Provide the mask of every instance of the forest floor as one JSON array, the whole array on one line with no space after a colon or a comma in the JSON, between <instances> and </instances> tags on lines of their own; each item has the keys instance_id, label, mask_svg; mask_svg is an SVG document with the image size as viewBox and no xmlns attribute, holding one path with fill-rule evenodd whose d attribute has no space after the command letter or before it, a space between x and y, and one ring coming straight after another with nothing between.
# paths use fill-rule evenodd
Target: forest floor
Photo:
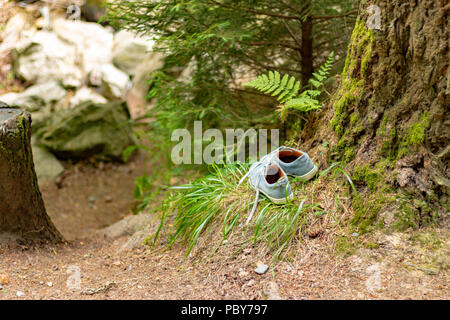
<instances>
[{"instance_id":1,"label":"forest floor","mask_svg":"<svg viewBox=\"0 0 450 320\"><path fill-rule=\"evenodd\" d=\"M270 265L270 257L260 254L257 249L247 249L233 255L232 246L225 246L214 255L197 262L185 256L185 249L181 243L169 250L142 245L129 250L120 250L130 237L123 236L113 240L105 238L99 230L129 215L135 203L132 193L135 178L149 171L144 157L139 157L126 164L75 164L65 163L66 173L56 180L42 183L41 188L48 212L56 226L68 240L67 244L43 248L13 247L0 247L0 299L280 299L449 299L449 286L447 264L449 245L448 229L421 230L390 234L376 233L371 236L378 245L373 248L358 249L346 255L338 255L331 249L327 236L308 239L298 244L298 255L289 261L281 261L262 276L254 272L258 260ZM70 287L78 271L81 278L80 287Z\"/></svg>"}]
</instances>

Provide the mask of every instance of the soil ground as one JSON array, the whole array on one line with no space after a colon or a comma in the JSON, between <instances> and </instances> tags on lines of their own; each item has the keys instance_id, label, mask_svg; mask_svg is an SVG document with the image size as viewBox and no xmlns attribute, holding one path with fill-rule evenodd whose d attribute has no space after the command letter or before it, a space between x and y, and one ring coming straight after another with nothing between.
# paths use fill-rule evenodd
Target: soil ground
<instances>
[{"instance_id":1,"label":"soil ground","mask_svg":"<svg viewBox=\"0 0 450 320\"><path fill-rule=\"evenodd\" d=\"M268 299L449 299L448 262L449 252L448 229L421 230L395 234L372 234L377 247L357 250L344 256L334 254L327 233L313 239L306 239L298 248L298 254L289 262L279 262L262 276L254 272L257 261L270 263L270 258L259 253L257 249L248 248L233 256L233 243L225 244L213 257L207 257L198 262L185 258L185 249L181 243L169 250L162 247L151 247L142 245L130 250L119 250L130 237L124 236L113 240L107 239L96 231L119 220L128 215L135 204L132 193L135 178L148 171L145 159L139 156L127 164L75 164L65 163L66 173L55 181L41 182L41 188L48 212L57 227L68 240L67 244L43 248L11 247L0 247L0 299ZM80 287L70 287L71 281L78 271L81 277Z\"/></svg>"}]
</instances>

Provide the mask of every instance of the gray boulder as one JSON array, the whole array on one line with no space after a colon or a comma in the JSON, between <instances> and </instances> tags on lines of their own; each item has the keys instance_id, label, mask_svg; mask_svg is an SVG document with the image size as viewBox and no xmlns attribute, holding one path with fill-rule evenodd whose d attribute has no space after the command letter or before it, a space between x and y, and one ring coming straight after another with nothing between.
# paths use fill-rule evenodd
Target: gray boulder
<instances>
[{"instance_id":1,"label":"gray boulder","mask_svg":"<svg viewBox=\"0 0 450 320\"><path fill-rule=\"evenodd\" d=\"M123 99L131 83L128 75L117 68L111 64L105 64L100 67L101 91L104 96L110 99Z\"/></svg>"},{"instance_id":2,"label":"gray boulder","mask_svg":"<svg viewBox=\"0 0 450 320\"><path fill-rule=\"evenodd\" d=\"M30 112L38 111L47 106L50 107L55 103L61 100L66 96L66 92L58 83L53 81L54 82L49 82L35 85L28 88L24 91L20 93L16 93L12 92L0 96L0 100L5 102L11 106L15 106Z\"/></svg>"},{"instance_id":3,"label":"gray boulder","mask_svg":"<svg viewBox=\"0 0 450 320\"><path fill-rule=\"evenodd\" d=\"M54 155L47 150L36 142L35 139L32 139L32 145L31 143L32 148L34 164L36 173L39 181L41 181L49 179L53 179L57 177L64 172L64 168Z\"/></svg>"},{"instance_id":4,"label":"gray boulder","mask_svg":"<svg viewBox=\"0 0 450 320\"><path fill-rule=\"evenodd\" d=\"M78 159L94 157L100 160L122 160L122 152L129 146L135 143L132 127L129 121L130 117L128 109L125 103L115 102L100 104L89 102L85 102L72 109L60 110L49 115L45 120L40 122L36 135L38 142L60 158L67 158Z\"/></svg>"},{"instance_id":5,"label":"gray boulder","mask_svg":"<svg viewBox=\"0 0 450 320\"><path fill-rule=\"evenodd\" d=\"M74 46L78 56L81 61L83 72L86 75L95 70L100 66L112 63L113 30L110 28L103 28L100 24L76 20L56 19L53 24L53 29L59 38Z\"/></svg>"},{"instance_id":6,"label":"gray boulder","mask_svg":"<svg viewBox=\"0 0 450 320\"><path fill-rule=\"evenodd\" d=\"M113 57L113 61L116 66L128 74L134 76L145 66L146 72L150 73L151 72L160 69L163 65L164 61L164 57L162 53L152 51L154 45L154 41L148 37L142 37L128 31L122 30L115 35L114 40L114 45L112 53Z\"/></svg>"},{"instance_id":7,"label":"gray boulder","mask_svg":"<svg viewBox=\"0 0 450 320\"><path fill-rule=\"evenodd\" d=\"M16 46L14 52L14 67L17 74L24 79L33 83L40 83L56 81L61 83L66 87L79 87L82 81L82 72L77 66L77 52L74 46L67 43L62 40L54 33L46 31L41 31L35 32L31 31L29 32L23 32L23 38Z\"/></svg>"},{"instance_id":8,"label":"gray boulder","mask_svg":"<svg viewBox=\"0 0 450 320\"><path fill-rule=\"evenodd\" d=\"M100 94L98 92L91 88L85 87L81 87L83 88L78 89L73 97L70 98L69 103L69 108L73 108L80 104L85 102L102 103L108 103L107 99Z\"/></svg>"},{"instance_id":9,"label":"gray boulder","mask_svg":"<svg viewBox=\"0 0 450 320\"><path fill-rule=\"evenodd\" d=\"M98 231L98 233L108 239L116 239L120 237L127 237L127 241L118 249L118 252L130 251L143 245L146 239L153 236L157 230L160 224L159 220L156 216L144 213L142 213L137 215L129 216L102 230Z\"/></svg>"}]
</instances>

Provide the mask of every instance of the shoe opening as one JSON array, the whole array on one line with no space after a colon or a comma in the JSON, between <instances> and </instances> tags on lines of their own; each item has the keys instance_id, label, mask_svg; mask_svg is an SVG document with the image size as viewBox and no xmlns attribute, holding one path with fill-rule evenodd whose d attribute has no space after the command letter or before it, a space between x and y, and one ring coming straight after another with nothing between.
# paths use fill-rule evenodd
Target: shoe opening
<instances>
[{"instance_id":1,"label":"shoe opening","mask_svg":"<svg viewBox=\"0 0 450 320\"><path fill-rule=\"evenodd\" d=\"M267 183L272 184L276 183L279 180L285 176L284 172L282 171L280 167L275 164L271 164L268 168L265 177Z\"/></svg>"},{"instance_id":2,"label":"shoe opening","mask_svg":"<svg viewBox=\"0 0 450 320\"><path fill-rule=\"evenodd\" d=\"M299 151L295 150L281 150L283 151L279 151L278 156L280 160L281 161L285 163L290 163L296 160L303 155L303 153Z\"/></svg>"}]
</instances>

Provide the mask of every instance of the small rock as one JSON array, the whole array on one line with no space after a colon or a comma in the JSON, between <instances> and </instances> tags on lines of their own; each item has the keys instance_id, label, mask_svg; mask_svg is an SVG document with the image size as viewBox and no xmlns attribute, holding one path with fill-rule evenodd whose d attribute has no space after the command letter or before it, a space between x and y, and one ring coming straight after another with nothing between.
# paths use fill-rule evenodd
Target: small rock
<instances>
[{"instance_id":1,"label":"small rock","mask_svg":"<svg viewBox=\"0 0 450 320\"><path fill-rule=\"evenodd\" d=\"M25 293L21 291L17 291L16 293L17 297L21 297L25 295Z\"/></svg>"},{"instance_id":2,"label":"small rock","mask_svg":"<svg viewBox=\"0 0 450 320\"><path fill-rule=\"evenodd\" d=\"M0 286L0 290L3 290L3 286L1 284Z\"/></svg>"},{"instance_id":3,"label":"small rock","mask_svg":"<svg viewBox=\"0 0 450 320\"><path fill-rule=\"evenodd\" d=\"M114 262L113 261L113 265L118 266L120 266L121 262L122 261L118 260Z\"/></svg>"},{"instance_id":4,"label":"small rock","mask_svg":"<svg viewBox=\"0 0 450 320\"><path fill-rule=\"evenodd\" d=\"M91 288L87 288L80 293L83 295L91 295L95 294L95 289Z\"/></svg>"},{"instance_id":5,"label":"small rock","mask_svg":"<svg viewBox=\"0 0 450 320\"><path fill-rule=\"evenodd\" d=\"M88 198L88 202L90 203L94 203L96 199L94 198L96 197L91 196Z\"/></svg>"},{"instance_id":6,"label":"small rock","mask_svg":"<svg viewBox=\"0 0 450 320\"><path fill-rule=\"evenodd\" d=\"M105 198L105 202L107 202L108 203L113 201L113 198L110 196L106 196Z\"/></svg>"},{"instance_id":7,"label":"small rock","mask_svg":"<svg viewBox=\"0 0 450 320\"><path fill-rule=\"evenodd\" d=\"M0 285L4 285L9 283L10 281L10 280L7 274L0 274Z\"/></svg>"},{"instance_id":8,"label":"small rock","mask_svg":"<svg viewBox=\"0 0 450 320\"><path fill-rule=\"evenodd\" d=\"M355 232L353 233L352 234L353 237L358 237L359 235L359 233Z\"/></svg>"},{"instance_id":9,"label":"small rock","mask_svg":"<svg viewBox=\"0 0 450 320\"><path fill-rule=\"evenodd\" d=\"M47 282L47 285L50 287L54 286L53 285L53 283L51 282Z\"/></svg>"},{"instance_id":10,"label":"small rock","mask_svg":"<svg viewBox=\"0 0 450 320\"><path fill-rule=\"evenodd\" d=\"M259 262L257 265L257 268L253 270L256 272L256 273L261 275L266 273L269 267L268 266L264 264Z\"/></svg>"}]
</instances>

